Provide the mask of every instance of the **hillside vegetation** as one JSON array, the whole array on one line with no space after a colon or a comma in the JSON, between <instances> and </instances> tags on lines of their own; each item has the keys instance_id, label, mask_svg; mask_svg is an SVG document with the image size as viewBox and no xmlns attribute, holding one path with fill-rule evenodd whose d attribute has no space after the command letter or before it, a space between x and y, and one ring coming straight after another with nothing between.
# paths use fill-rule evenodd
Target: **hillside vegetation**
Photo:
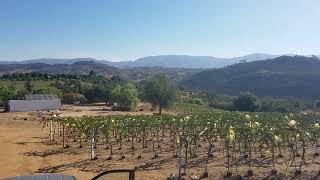
<instances>
[{"instance_id":1,"label":"hillside vegetation","mask_svg":"<svg viewBox=\"0 0 320 180\"><path fill-rule=\"evenodd\" d=\"M254 53L256 54L251 54L243 56L238 57L226 58L221 58L209 56L199 56L177 55L169 55L149 56L140 58L133 61L123 61L117 62L106 60L98 60L91 58L86 58L64 59L46 58L26 60L22 61L0 61L0 64L22 64L39 63L43 63L52 65L57 64L66 64L70 65L77 62L90 61L120 68L145 67L152 67L175 68L220 68L229 65L241 62L242 61L250 62L253 61L269 59L281 56L282 55L275 55L260 53Z\"/></svg>"},{"instance_id":2,"label":"hillside vegetation","mask_svg":"<svg viewBox=\"0 0 320 180\"><path fill-rule=\"evenodd\" d=\"M199 73L182 82L182 85L188 89L197 90L201 90L219 93L223 93L233 95L237 95L241 92L248 91L260 96L285 97L294 97L306 99L313 99L320 96L320 84L318 83L320 79L320 60L316 57L310 57L296 56L292 57L288 56L282 56L275 59L236 64L219 69L207 70Z\"/></svg>"},{"instance_id":3,"label":"hillside vegetation","mask_svg":"<svg viewBox=\"0 0 320 180\"><path fill-rule=\"evenodd\" d=\"M30 72L35 72L51 74L87 74L92 70L99 74L102 74L106 76L110 76L112 75L119 74L120 71L117 68L103 64L94 62L92 61L83 61L79 62L76 62L72 64L50 64L52 65L41 63L19 64L13 64L1 65L0 68L0 74L9 74L17 72L17 73Z\"/></svg>"},{"instance_id":4,"label":"hillside vegetation","mask_svg":"<svg viewBox=\"0 0 320 180\"><path fill-rule=\"evenodd\" d=\"M202 71L202 69L180 68L174 68L152 67L141 67L123 68L121 69L111 66L95 61L78 61L71 64L55 64L35 63L33 60L32 63L28 63L26 64L22 63L8 64L0 64L0 78L2 74L3 75L17 73L29 73L33 72L47 74L64 74L81 75L85 75L90 73L90 71L94 71L97 74L108 78L112 77L117 76L123 79L131 81L136 82L148 79L154 76L159 74L167 76L170 79L177 82L182 80L190 76Z\"/></svg>"}]
</instances>

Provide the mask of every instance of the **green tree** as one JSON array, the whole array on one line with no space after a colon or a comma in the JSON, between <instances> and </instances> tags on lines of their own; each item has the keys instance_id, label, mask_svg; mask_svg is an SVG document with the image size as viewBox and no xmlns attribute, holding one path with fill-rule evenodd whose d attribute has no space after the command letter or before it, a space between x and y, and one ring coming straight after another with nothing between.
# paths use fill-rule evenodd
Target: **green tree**
<instances>
[{"instance_id":1,"label":"green tree","mask_svg":"<svg viewBox=\"0 0 320 180\"><path fill-rule=\"evenodd\" d=\"M121 110L134 110L137 106L140 100L139 100L138 96L138 92L136 88L133 84L129 83L126 84L121 86L122 85L118 85L113 89L112 94L113 99L117 104L117 108L119 108Z\"/></svg>"},{"instance_id":2,"label":"green tree","mask_svg":"<svg viewBox=\"0 0 320 180\"><path fill-rule=\"evenodd\" d=\"M250 93L242 93L233 101L233 105L235 109L235 110L242 111L249 111L251 112L259 110L260 106L259 99L254 95Z\"/></svg>"},{"instance_id":3,"label":"green tree","mask_svg":"<svg viewBox=\"0 0 320 180\"><path fill-rule=\"evenodd\" d=\"M96 75L95 71L91 70L89 73L89 76L96 76Z\"/></svg>"},{"instance_id":4,"label":"green tree","mask_svg":"<svg viewBox=\"0 0 320 180\"><path fill-rule=\"evenodd\" d=\"M159 113L160 115L163 107L168 107L171 103L175 101L177 92L175 86L164 76L156 76L146 83L145 88L145 99L150 102L154 105L159 107Z\"/></svg>"},{"instance_id":5,"label":"green tree","mask_svg":"<svg viewBox=\"0 0 320 180\"><path fill-rule=\"evenodd\" d=\"M84 95L85 97L90 103L95 102L107 102L111 100L111 87L107 86L99 85L94 85L84 90Z\"/></svg>"},{"instance_id":6,"label":"green tree","mask_svg":"<svg viewBox=\"0 0 320 180\"><path fill-rule=\"evenodd\" d=\"M33 87L32 83L30 79L27 79L27 80L24 85L26 89L29 93L33 93Z\"/></svg>"},{"instance_id":7,"label":"green tree","mask_svg":"<svg viewBox=\"0 0 320 180\"><path fill-rule=\"evenodd\" d=\"M49 87L50 88L44 88L33 90L33 93L36 94L55 94L59 96L60 98L61 96L61 90Z\"/></svg>"},{"instance_id":8,"label":"green tree","mask_svg":"<svg viewBox=\"0 0 320 180\"><path fill-rule=\"evenodd\" d=\"M8 104L8 101L12 99L16 96L16 90L13 88L8 88L7 86L1 85L0 86L0 105L5 106L9 105Z\"/></svg>"},{"instance_id":9,"label":"green tree","mask_svg":"<svg viewBox=\"0 0 320 180\"><path fill-rule=\"evenodd\" d=\"M205 104L202 99L198 98L194 98L190 100L187 102L191 104L204 105Z\"/></svg>"},{"instance_id":10,"label":"green tree","mask_svg":"<svg viewBox=\"0 0 320 180\"><path fill-rule=\"evenodd\" d=\"M63 93L62 95L62 99L64 103L68 104L72 104L76 102L83 102L85 101L85 97L81 94L77 93L72 93L73 92L69 93Z\"/></svg>"},{"instance_id":11,"label":"green tree","mask_svg":"<svg viewBox=\"0 0 320 180\"><path fill-rule=\"evenodd\" d=\"M277 99L269 98L265 98L261 100L261 106L260 111L265 112L299 112L305 109L306 105L302 101L295 99Z\"/></svg>"}]
</instances>

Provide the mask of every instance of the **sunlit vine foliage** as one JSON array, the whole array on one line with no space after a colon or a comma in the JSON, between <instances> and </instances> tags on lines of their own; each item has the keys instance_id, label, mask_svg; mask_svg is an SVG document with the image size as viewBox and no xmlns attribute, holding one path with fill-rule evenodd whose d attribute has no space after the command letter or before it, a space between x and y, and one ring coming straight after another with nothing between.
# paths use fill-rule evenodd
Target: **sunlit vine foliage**
<instances>
[{"instance_id":1,"label":"sunlit vine foliage","mask_svg":"<svg viewBox=\"0 0 320 180\"><path fill-rule=\"evenodd\" d=\"M115 151L121 151L121 158L125 158L126 154L122 153L122 146L124 142L131 142L131 147L133 156L138 147L143 148L152 148L155 159L159 156L161 145L160 141L166 138L172 150L173 158L178 158L178 162L186 174L188 160L197 157L199 153L198 148L202 146L206 146L207 152L207 157L205 174L208 175L207 165L209 161L214 161L215 149L222 145L224 150L226 171L230 172L232 167L242 165L235 162L238 157L243 157L246 161L242 164L248 166L248 174L252 173L252 159L257 156L266 158L272 161L272 173L277 174L275 159L284 156L283 152L287 152L288 163L294 164L294 171L301 172L302 167L306 164L306 151L310 150L314 151L315 156L319 156L320 134L320 119L318 115L314 114L298 113L294 114L276 113L252 113L220 111L206 109L198 112L194 111L190 114L186 113L179 115L117 115L90 117L89 116L77 117L51 117L44 119L43 123L46 124L51 121L60 126L65 126L68 130L68 136L79 142L79 146L82 147L82 142L88 140L92 143L91 150L94 151L97 135L103 136L105 145L110 151L109 158L111 160ZM148 140L152 142L151 146L147 147ZM310 146L315 147L314 150L306 148ZM183 173L179 168L179 175ZM141 152L137 157L142 157Z\"/></svg>"}]
</instances>

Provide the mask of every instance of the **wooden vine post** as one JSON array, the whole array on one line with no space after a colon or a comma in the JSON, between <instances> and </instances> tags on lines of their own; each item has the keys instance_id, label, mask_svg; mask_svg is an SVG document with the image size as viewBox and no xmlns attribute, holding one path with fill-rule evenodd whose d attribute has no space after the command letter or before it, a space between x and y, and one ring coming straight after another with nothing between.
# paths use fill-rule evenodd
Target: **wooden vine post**
<instances>
[{"instance_id":1,"label":"wooden vine post","mask_svg":"<svg viewBox=\"0 0 320 180\"><path fill-rule=\"evenodd\" d=\"M62 140L63 148L67 147L65 145L65 140L66 142L65 137L65 124L61 125L63 126L62 129Z\"/></svg>"}]
</instances>

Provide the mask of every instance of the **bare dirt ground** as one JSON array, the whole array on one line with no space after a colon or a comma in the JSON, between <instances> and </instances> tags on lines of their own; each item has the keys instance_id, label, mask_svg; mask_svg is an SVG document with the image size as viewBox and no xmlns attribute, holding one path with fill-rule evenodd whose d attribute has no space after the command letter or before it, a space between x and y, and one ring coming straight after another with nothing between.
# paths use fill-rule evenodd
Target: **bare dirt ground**
<instances>
[{"instance_id":1,"label":"bare dirt ground","mask_svg":"<svg viewBox=\"0 0 320 180\"><path fill-rule=\"evenodd\" d=\"M59 145L48 141L47 129L42 127L38 118L37 119L38 112L10 112L8 113L0 113L0 179L2 178L23 175L28 175L40 173L56 173L75 176L80 180L85 180L90 179L100 173L95 170L96 165L104 161L102 158L96 161L89 161L90 156L88 148L82 148L80 152L73 153L72 147L66 150ZM98 105L94 106L72 106L66 107L64 111L59 111L60 115L64 117L71 116L81 116L85 115L90 116L120 114L153 114L153 111L150 111L150 107L147 106L143 112L114 112L103 106ZM122 163L113 163L108 166L112 169L118 169L133 168L134 166L131 162L130 166L127 162ZM137 173L138 179L149 179L148 177L144 178L144 173ZM153 177L150 179L158 179Z\"/></svg>"},{"instance_id":2,"label":"bare dirt ground","mask_svg":"<svg viewBox=\"0 0 320 180\"><path fill-rule=\"evenodd\" d=\"M151 149L151 141L147 149L143 149L136 144L137 150L132 154L129 141L124 147L126 157L122 160L120 154L116 152L112 160L108 160L109 150L104 149L103 143L98 144L98 160L90 161L90 152L88 143L82 148L78 148L78 142L73 142L69 139L70 148L63 150L60 140L53 142L49 141L47 128L42 128L37 117L38 112L0 113L0 178L22 175L28 175L40 173L56 173L75 176L78 180L87 180L106 170L117 169L129 169L137 167L136 180L149 180L166 179L170 173L178 174L176 166L177 159L172 157L172 151L169 147L167 138L159 144L162 148L158 148L159 154L159 158L153 158L153 153ZM62 116L69 116L123 114L128 112L114 112L106 110L104 106L71 106L60 112ZM225 155L222 147L215 147L214 158L210 160L208 167L209 171L209 179L221 179L226 172ZM191 175L189 179L194 175L199 176L203 173L206 153L206 146L199 148L199 153L197 158L191 160L187 174ZM254 176L248 179L262 179L268 176L272 167L271 162L263 158L256 158L253 166ZM313 176L320 170L320 158L307 154L308 165L304 168L303 175L293 179L308 179L308 175ZM293 166L287 166L285 158L278 158L276 166L279 172L287 172L292 175ZM248 167L243 165L237 168L233 167L232 172L244 175ZM133 112L129 112L131 114L152 114L148 107L145 111ZM287 177L283 174L281 179L292 179ZM143 158L136 158L140 153ZM315 152L311 149L310 153ZM267 179L273 179L272 177Z\"/></svg>"},{"instance_id":3,"label":"bare dirt ground","mask_svg":"<svg viewBox=\"0 0 320 180\"><path fill-rule=\"evenodd\" d=\"M33 156L27 154L31 152L36 152L45 151L52 148L48 146L50 145L44 143L46 139L46 135L43 131L39 122L36 118L36 112L27 113L25 112L16 112L12 113L0 113L0 178L21 175L28 175L37 173L38 169L46 167L51 166L59 165L67 162L65 157L60 155L56 156L49 157ZM78 170L76 169L67 169L61 174L76 175L81 179L89 179L95 174L93 173L83 172Z\"/></svg>"}]
</instances>

